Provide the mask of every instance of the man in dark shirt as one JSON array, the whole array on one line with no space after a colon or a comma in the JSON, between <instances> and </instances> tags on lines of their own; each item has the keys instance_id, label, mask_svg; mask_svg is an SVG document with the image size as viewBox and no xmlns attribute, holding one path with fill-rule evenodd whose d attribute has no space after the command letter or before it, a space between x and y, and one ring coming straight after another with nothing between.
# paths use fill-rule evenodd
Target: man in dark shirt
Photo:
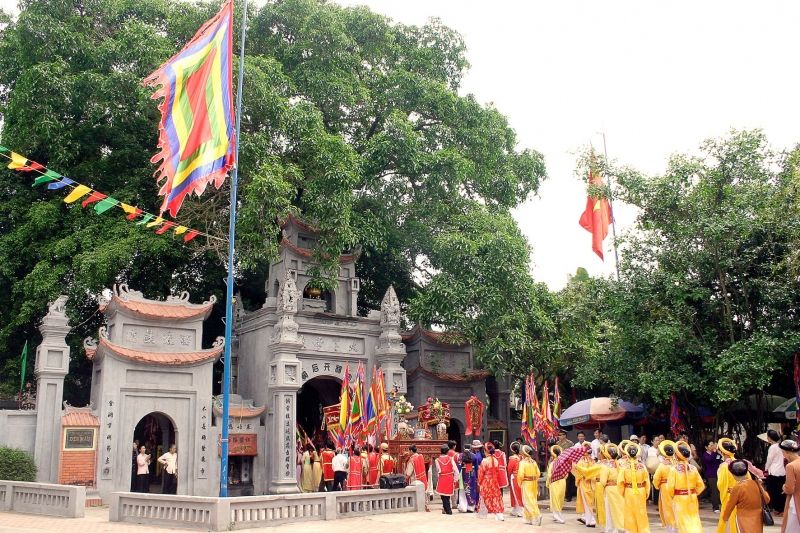
<instances>
[{"instance_id":1,"label":"man in dark shirt","mask_svg":"<svg viewBox=\"0 0 800 533\"><path fill-rule=\"evenodd\" d=\"M707 438L704 442L704 451L701 457L703 472L709 492L713 510L716 514L720 512L720 496L717 484L717 472L719 467L722 462L722 458L717 449L717 445L715 441Z\"/></svg>"}]
</instances>

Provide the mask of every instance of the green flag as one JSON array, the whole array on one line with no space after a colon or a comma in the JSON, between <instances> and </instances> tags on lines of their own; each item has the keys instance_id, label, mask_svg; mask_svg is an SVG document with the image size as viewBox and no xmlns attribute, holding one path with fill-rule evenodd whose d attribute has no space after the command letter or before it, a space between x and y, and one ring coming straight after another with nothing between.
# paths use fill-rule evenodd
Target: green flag
<instances>
[{"instance_id":1,"label":"green flag","mask_svg":"<svg viewBox=\"0 0 800 533\"><path fill-rule=\"evenodd\" d=\"M22 350L21 359L21 374L20 387L20 391L24 390L25 381L27 365L28 348L28 344L27 339Z\"/></svg>"}]
</instances>

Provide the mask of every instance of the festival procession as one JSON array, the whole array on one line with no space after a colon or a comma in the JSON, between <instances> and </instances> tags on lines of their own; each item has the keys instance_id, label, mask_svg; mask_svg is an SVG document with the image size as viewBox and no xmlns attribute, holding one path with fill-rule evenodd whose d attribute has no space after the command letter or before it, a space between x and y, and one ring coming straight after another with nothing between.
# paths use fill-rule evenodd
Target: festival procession
<instances>
[{"instance_id":1,"label":"festival procession","mask_svg":"<svg viewBox=\"0 0 800 533\"><path fill-rule=\"evenodd\" d=\"M313 530L460 528L464 533L506 530L623 533L800 533L800 254L800 113L796 96L800 75L790 62L800 4L782 0L764 6L718 0L657 6L625 1L547 3L365 0L0 0L0 531Z\"/></svg>"}]
</instances>

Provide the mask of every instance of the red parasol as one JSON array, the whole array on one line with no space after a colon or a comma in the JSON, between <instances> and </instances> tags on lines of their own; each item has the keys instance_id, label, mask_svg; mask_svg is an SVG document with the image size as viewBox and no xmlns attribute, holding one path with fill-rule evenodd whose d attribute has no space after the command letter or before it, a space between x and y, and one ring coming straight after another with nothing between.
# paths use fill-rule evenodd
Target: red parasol
<instances>
[{"instance_id":1,"label":"red parasol","mask_svg":"<svg viewBox=\"0 0 800 533\"><path fill-rule=\"evenodd\" d=\"M585 449L582 445L581 447L573 447L563 451L554 462L551 474L551 483L567 477L573 466L585 453Z\"/></svg>"}]
</instances>

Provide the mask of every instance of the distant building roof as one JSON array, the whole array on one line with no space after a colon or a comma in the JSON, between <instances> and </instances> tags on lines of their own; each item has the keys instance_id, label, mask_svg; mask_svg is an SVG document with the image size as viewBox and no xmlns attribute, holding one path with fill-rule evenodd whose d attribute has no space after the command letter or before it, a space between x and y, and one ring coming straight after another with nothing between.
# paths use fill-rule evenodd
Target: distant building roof
<instances>
[{"instance_id":1,"label":"distant building roof","mask_svg":"<svg viewBox=\"0 0 800 533\"><path fill-rule=\"evenodd\" d=\"M313 255L313 250L302 248L291 242L288 238L284 237L281 242L281 246L284 246L299 255L306 258L311 258ZM339 256L339 262L343 264L355 261L359 258L359 253L351 253L349 254L343 254Z\"/></svg>"},{"instance_id":2,"label":"distant building roof","mask_svg":"<svg viewBox=\"0 0 800 533\"><path fill-rule=\"evenodd\" d=\"M94 346L84 343L87 358L91 360L95 358L100 348L107 350L119 357L135 361L140 363L164 366L176 366L191 365L216 359L222 353L224 345L218 341L212 349L189 352L151 352L124 347L113 343L101 336L98 345Z\"/></svg>"},{"instance_id":3,"label":"distant building roof","mask_svg":"<svg viewBox=\"0 0 800 533\"><path fill-rule=\"evenodd\" d=\"M487 370L472 370L457 374L453 373L445 373L430 371L419 365L408 374L409 379L418 374L422 374L433 378L442 381L454 383L465 383L484 380L491 375Z\"/></svg>"},{"instance_id":4,"label":"distant building roof","mask_svg":"<svg viewBox=\"0 0 800 533\"><path fill-rule=\"evenodd\" d=\"M450 346L465 346L470 344L463 334L456 332L439 332L426 329L417 325L410 330L402 334L402 339L404 343L412 341L419 337L423 338L430 342L441 345Z\"/></svg>"}]
</instances>

